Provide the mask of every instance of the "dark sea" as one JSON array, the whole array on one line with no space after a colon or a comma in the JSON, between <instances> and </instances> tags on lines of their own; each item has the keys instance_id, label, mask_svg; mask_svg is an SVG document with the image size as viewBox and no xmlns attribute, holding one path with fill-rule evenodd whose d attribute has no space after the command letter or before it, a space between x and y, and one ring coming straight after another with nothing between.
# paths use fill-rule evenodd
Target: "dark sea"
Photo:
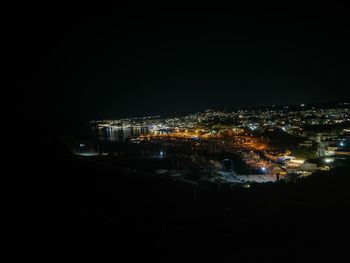
<instances>
[{"instance_id":1,"label":"dark sea","mask_svg":"<svg viewBox=\"0 0 350 263\"><path fill-rule=\"evenodd\" d=\"M112 152L125 151L150 150L154 151L154 150L167 152L167 149L148 144L137 144L130 142L130 139L136 138L141 135L154 134L160 134L168 132L166 131L158 131L152 130L147 127L134 126L128 127L118 127L110 128L108 127L100 129L94 126L90 126L90 137L96 147L97 143L100 151ZM246 174L253 171L245 163L238 154L232 153L220 153L213 155L208 155L204 153L203 154L206 158L221 161L228 158L232 160L236 172L240 174ZM260 172L253 169L255 174ZM194 154L193 152L187 154ZM177 151L182 151L178 149Z\"/></svg>"}]
</instances>

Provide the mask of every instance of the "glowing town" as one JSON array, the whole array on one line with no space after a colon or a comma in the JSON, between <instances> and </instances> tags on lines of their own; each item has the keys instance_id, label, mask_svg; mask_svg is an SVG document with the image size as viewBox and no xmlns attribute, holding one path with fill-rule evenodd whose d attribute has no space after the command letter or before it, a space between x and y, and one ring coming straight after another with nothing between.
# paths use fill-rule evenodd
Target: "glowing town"
<instances>
[{"instance_id":1,"label":"glowing town","mask_svg":"<svg viewBox=\"0 0 350 263\"><path fill-rule=\"evenodd\" d=\"M79 156L99 156L107 161L111 161L130 171L140 172L139 167L145 172L191 183L207 181L214 182L227 182L233 184L242 184L249 187L249 182L273 182L279 180L290 180L308 175L318 170L328 170L336 166L340 166L348 160L350 153L349 146L350 130L349 103L339 103L332 105L308 105L278 106L230 111L208 110L188 115L163 117L155 116L93 121L91 123L95 139L93 143L80 142L74 151ZM136 162L144 162L138 166Z\"/></svg>"}]
</instances>

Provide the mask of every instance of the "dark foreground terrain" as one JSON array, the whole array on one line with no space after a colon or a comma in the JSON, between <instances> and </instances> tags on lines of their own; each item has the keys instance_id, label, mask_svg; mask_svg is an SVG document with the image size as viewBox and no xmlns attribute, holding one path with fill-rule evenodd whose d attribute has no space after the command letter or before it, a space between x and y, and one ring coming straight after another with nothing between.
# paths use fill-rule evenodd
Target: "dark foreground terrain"
<instances>
[{"instance_id":1,"label":"dark foreground terrain","mask_svg":"<svg viewBox=\"0 0 350 263\"><path fill-rule=\"evenodd\" d=\"M135 260L139 262L199 262L203 261L218 262L232 262L311 261L323 259L334 260L348 255L350 207L350 166L342 167L329 172L322 172L295 183L281 182L277 184L253 185L249 188L226 189L222 188L219 193L216 188L199 189L194 197L194 187L154 177L147 177L137 174L128 174L113 167L71 157L60 140L48 140L35 143L35 149L27 149L31 154L18 157L18 166L14 169L23 169L26 192L22 199L29 211L21 216L21 221L29 230L29 234L20 239L24 249L20 250L28 261L37 262L92 262L129 262Z\"/></svg>"}]
</instances>

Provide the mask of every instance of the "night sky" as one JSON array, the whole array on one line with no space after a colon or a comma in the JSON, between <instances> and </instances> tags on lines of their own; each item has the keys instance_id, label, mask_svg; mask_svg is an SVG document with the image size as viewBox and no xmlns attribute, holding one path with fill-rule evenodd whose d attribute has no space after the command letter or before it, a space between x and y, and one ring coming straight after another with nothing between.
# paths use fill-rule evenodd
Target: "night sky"
<instances>
[{"instance_id":1,"label":"night sky","mask_svg":"<svg viewBox=\"0 0 350 263\"><path fill-rule=\"evenodd\" d=\"M30 119L63 126L96 119L151 115L160 115L177 112L199 111L208 108L231 108L257 105L288 104L345 100L349 99L349 63L350 59L349 42L349 7L332 1L332 6L256 6L218 9L208 6L205 10L196 6L139 6L135 3L129 6L111 7L62 4L58 3L43 5L11 6L8 10L7 29L10 33L9 64L12 73L10 89L17 95L24 114L30 115Z\"/></svg>"}]
</instances>

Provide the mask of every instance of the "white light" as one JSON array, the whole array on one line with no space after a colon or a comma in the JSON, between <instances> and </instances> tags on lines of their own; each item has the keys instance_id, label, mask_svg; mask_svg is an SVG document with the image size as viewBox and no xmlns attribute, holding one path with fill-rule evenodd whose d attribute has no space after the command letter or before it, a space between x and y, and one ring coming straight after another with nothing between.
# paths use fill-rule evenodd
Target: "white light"
<instances>
[{"instance_id":1,"label":"white light","mask_svg":"<svg viewBox=\"0 0 350 263\"><path fill-rule=\"evenodd\" d=\"M333 155L336 153L333 151L325 151L325 155Z\"/></svg>"},{"instance_id":2,"label":"white light","mask_svg":"<svg viewBox=\"0 0 350 263\"><path fill-rule=\"evenodd\" d=\"M327 158L323 160L327 163L330 163L334 161L335 160L331 158Z\"/></svg>"},{"instance_id":3,"label":"white light","mask_svg":"<svg viewBox=\"0 0 350 263\"><path fill-rule=\"evenodd\" d=\"M266 168L265 167L261 167L262 172L263 171L266 171Z\"/></svg>"},{"instance_id":4,"label":"white light","mask_svg":"<svg viewBox=\"0 0 350 263\"><path fill-rule=\"evenodd\" d=\"M340 146L343 147L344 145L344 143L342 142L340 142Z\"/></svg>"}]
</instances>

